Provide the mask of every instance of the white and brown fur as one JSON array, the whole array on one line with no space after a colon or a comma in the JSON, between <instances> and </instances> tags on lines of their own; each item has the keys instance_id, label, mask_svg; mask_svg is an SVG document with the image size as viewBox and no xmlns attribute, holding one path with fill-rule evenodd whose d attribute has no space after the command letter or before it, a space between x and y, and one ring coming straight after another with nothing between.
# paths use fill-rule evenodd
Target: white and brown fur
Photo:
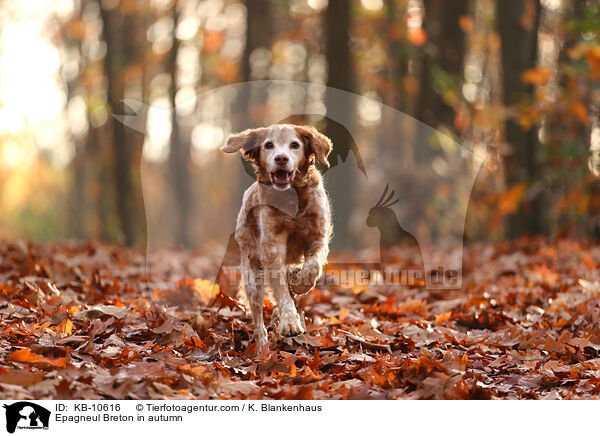
<instances>
[{"instance_id":1,"label":"white and brown fur","mask_svg":"<svg viewBox=\"0 0 600 436\"><path fill-rule=\"evenodd\" d=\"M329 168L327 157L332 149L331 140L312 127L281 124L268 127L246 130L229 138L221 150L230 153L241 150L244 157L252 162L258 179L245 191L241 208L237 218L235 238L240 247L244 286L252 314L255 332L255 338L259 349L269 342L263 319L263 305L266 285L272 289L279 313L278 332L281 336L295 336L305 332L304 323L297 309L292 295L308 293L322 273L328 254L328 246L332 233L330 206L322 181L321 175L315 166L316 161Z\"/></svg>"}]
</instances>

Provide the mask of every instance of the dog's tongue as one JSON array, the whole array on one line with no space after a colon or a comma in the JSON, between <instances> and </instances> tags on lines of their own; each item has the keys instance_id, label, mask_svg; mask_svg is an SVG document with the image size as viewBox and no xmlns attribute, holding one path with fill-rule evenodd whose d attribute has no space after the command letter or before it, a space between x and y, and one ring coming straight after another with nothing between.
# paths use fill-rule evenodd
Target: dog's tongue
<instances>
[{"instance_id":1,"label":"dog's tongue","mask_svg":"<svg viewBox=\"0 0 600 436\"><path fill-rule=\"evenodd\" d=\"M282 185L284 185L290 183L290 176L288 172L284 170L277 170L274 174L274 179L275 183Z\"/></svg>"}]
</instances>

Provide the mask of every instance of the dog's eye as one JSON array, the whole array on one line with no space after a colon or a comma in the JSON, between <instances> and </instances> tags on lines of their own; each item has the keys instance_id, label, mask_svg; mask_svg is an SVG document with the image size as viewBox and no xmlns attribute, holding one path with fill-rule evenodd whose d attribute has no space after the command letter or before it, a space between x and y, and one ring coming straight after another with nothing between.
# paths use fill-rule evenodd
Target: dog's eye
<instances>
[{"instance_id":1,"label":"dog's eye","mask_svg":"<svg viewBox=\"0 0 600 436\"><path fill-rule=\"evenodd\" d=\"M300 144L297 142L292 142L290 146L292 150L293 149L297 149L300 148Z\"/></svg>"},{"instance_id":2,"label":"dog's eye","mask_svg":"<svg viewBox=\"0 0 600 436\"><path fill-rule=\"evenodd\" d=\"M274 147L273 143L272 142L268 142L264 144L264 149L273 149Z\"/></svg>"}]
</instances>

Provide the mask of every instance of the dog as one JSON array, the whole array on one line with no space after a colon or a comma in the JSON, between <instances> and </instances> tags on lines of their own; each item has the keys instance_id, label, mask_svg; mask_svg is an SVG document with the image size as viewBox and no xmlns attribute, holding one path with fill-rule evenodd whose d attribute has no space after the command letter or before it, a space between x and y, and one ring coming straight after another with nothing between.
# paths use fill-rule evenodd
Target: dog
<instances>
[{"instance_id":1,"label":"dog","mask_svg":"<svg viewBox=\"0 0 600 436\"><path fill-rule=\"evenodd\" d=\"M230 136L221 150L227 153L233 153L241 150L243 157L251 162L256 174L256 181L245 191L236 224L235 237L241 252L242 281L251 311L254 328L254 337L259 350L269 342L263 319L264 287L270 287L275 297L279 317L277 332L281 337L292 337L305 333L305 323L297 309L293 296L308 293L315 285L327 261L332 230L330 206L320 173L315 166L317 162L326 167L330 166L327 158L332 150L332 141L313 127L284 124L276 124L268 127L251 129Z\"/></svg>"}]
</instances>

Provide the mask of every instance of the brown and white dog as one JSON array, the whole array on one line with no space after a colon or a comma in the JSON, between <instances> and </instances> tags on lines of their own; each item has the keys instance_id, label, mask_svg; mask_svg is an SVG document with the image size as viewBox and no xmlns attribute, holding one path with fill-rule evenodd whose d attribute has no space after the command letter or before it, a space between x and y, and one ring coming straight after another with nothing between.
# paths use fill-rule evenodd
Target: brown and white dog
<instances>
[{"instance_id":1,"label":"brown and white dog","mask_svg":"<svg viewBox=\"0 0 600 436\"><path fill-rule=\"evenodd\" d=\"M283 124L268 127L252 129L230 136L221 150L230 153L241 150L244 157L252 162L258 179L245 191L241 208L237 218L235 238L240 248L244 287L250 305L255 331L255 338L259 349L269 342L263 319L263 309L265 286L271 286L279 313L278 333L282 336L295 336L305 332L304 322L298 312L292 294L305 294L311 290L322 273L328 254L328 246L332 233L330 206L319 171L315 167L316 161L329 168L328 156L332 148L331 140L312 127Z\"/></svg>"}]
</instances>

